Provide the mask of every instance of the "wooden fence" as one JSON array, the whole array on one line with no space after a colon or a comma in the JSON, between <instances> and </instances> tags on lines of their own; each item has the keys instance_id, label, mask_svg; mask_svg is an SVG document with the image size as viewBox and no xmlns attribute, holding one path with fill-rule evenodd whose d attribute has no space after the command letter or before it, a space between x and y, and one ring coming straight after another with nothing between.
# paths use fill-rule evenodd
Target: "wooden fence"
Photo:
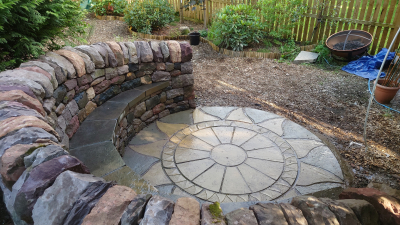
<instances>
[{"instance_id":1,"label":"wooden fence","mask_svg":"<svg viewBox=\"0 0 400 225\"><path fill-rule=\"evenodd\" d=\"M293 29L294 40L304 43L314 44L324 40L332 34L344 30L357 29L366 31L372 34L374 38L370 48L370 53L375 54L380 48L387 47L393 39L396 31L400 28L400 8L399 0L302 0L308 9L301 20L300 25ZM206 20L210 22L217 11L228 5L237 4L256 4L258 0L206 0L205 8L206 12ZM204 14L203 7L196 6L195 9L191 8L183 11L184 17L194 19L200 21L204 21ZM173 6L177 12L180 8L180 0L168 0ZM395 48L400 47L400 38L395 42ZM127 0L127 2L140 1L149 1L147 0Z\"/></svg>"},{"instance_id":2,"label":"wooden fence","mask_svg":"<svg viewBox=\"0 0 400 225\"><path fill-rule=\"evenodd\" d=\"M364 30L372 34L374 39L370 48L372 54L375 54L381 47L388 47L393 38L395 33L400 26L400 13L399 0L303 0L303 3L308 6L307 11L301 21L300 25L296 27L293 31L294 36L296 41L307 43L316 43L327 38L332 34L342 30L357 29ZM220 9L228 5L241 3L250 4L256 4L256 0L206 0L206 13L207 21L211 21L214 14ZM184 17L190 18L201 21L205 20L204 19L203 7L198 6L194 9L184 10ZM176 11L179 11L180 4L180 0L168 0L174 7ZM394 46L399 46L400 42L399 38Z\"/></svg>"}]
</instances>

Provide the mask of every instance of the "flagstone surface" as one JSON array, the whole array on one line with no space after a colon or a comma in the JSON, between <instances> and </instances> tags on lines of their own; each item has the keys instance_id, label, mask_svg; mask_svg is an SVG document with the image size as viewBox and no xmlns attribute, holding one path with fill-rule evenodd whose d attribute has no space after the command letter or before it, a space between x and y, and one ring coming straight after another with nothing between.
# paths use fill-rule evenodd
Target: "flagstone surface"
<instances>
[{"instance_id":1,"label":"flagstone surface","mask_svg":"<svg viewBox=\"0 0 400 225\"><path fill-rule=\"evenodd\" d=\"M221 107L199 107L195 110L190 110L166 117L146 128L133 138L125 151L124 162L134 171L157 188L163 194L170 195L193 196L203 201L218 202L270 201L316 192L345 185L342 170L337 160L331 151L319 138L303 127L282 117L272 113L249 108ZM139 160L132 155L141 156Z\"/></svg>"}]
</instances>

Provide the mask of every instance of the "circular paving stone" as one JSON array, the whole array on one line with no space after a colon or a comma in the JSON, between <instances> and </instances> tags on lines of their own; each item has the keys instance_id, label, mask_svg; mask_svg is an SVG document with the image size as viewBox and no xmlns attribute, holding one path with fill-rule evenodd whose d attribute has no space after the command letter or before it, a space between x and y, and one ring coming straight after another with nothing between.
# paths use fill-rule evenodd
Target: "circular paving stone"
<instances>
[{"instance_id":1,"label":"circular paving stone","mask_svg":"<svg viewBox=\"0 0 400 225\"><path fill-rule=\"evenodd\" d=\"M304 128L282 117L268 112L247 108L221 107L204 107L196 109L192 114L193 118L192 125L179 124L179 116L174 116L172 120L163 119L157 125L159 130L169 136L162 149L154 149L160 141L146 145L130 146L132 150L147 155L156 156L160 154L161 163L153 164L142 177L157 187L164 189L165 185L173 185L172 194L188 194L203 200L213 202L217 201L222 202L267 201L307 194L331 188L343 186L343 175L339 164L330 149L313 134Z\"/></svg>"}]
</instances>

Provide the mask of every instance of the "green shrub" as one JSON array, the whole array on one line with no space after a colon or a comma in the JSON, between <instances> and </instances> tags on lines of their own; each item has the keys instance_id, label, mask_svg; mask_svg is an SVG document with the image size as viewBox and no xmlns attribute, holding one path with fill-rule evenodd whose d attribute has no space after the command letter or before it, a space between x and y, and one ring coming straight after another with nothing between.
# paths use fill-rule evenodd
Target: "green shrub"
<instances>
[{"instance_id":1,"label":"green shrub","mask_svg":"<svg viewBox=\"0 0 400 225\"><path fill-rule=\"evenodd\" d=\"M94 2L91 10L96 14L101 16L106 15L118 16L122 16L127 4L126 0L96 0Z\"/></svg>"},{"instance_id":2,"label":"green shrub","mask_svg":"<svg viewBox=\"0 0 400 225\"><path fill-rule=\"evenodd\" d=\"M32 57L36 57L43 53L44 46L49 50L55 49L61 47L54 42L56 38L64 40L68 39L83 41L83 39L78 36L84 33L87 26L83 20L85 13L80 8L79 1L65 0L2 0L0 3L0 71L12 67L18 66L22 61Z\"/></svg>"},{"instance_id":3,"label":"green shrub","mask_svg":"<svg viewBox=\"0 0 400 225\"><path fill-rule=\"evenodd\" d=\"M239 51L243 50L243 47L247 46L252 43L258 43L263 38L264 34L263 30L263 26L258 15L256 10L250 5L239 4L237 5L229 5L217 12L212 24L209 30L208 34L208 38L215 44L220 47L233 49L235 51Z\"/></svg>"},{"instance_id":4,"label":"green shrub","mask_svg":"<svg viewBox=\"0 0 400 225\"><path fill-rule=\"evenodd\" d=\"M132 26L132 29L137 32L150 34L152 31L163 27L169 23L173 22L175 17L175 12L173 6L165 0L152 0L148 1L141 2L135 1L126 7L124 14L125 14L124 19L129 26Z\"/></svg>"},{"instance_id":5,"label":"green shrub","mask_svg":"<svg viewBox=\"0 0 400 225\"><path fill-rule=\"evenodd\" d=\"M204 29L206 30L200 30L199 32L201 37L206 38L208 35L208 29Z\"/></svg>"},{"instance_id":6,"label":"green shrub","mask_svg":"<svg viewBox=\"0 0 400 225\"><path fill-rule=\"evenodd\" d=\"M306 11L307 7L303 4L303 0L259 0L257 6L259 9L264 21L263 22L265 28L268 32L268 35L280 39L290 39L292 35L292 31L295 26L298 25L302 16Z\"/></svg>"}]
</instances>

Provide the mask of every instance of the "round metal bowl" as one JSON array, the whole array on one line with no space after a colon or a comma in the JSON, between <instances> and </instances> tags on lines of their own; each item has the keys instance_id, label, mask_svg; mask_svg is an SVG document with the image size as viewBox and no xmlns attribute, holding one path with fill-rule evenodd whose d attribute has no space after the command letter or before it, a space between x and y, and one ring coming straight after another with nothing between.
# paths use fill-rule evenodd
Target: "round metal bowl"
<instances>
[{"instance_id":1,"label":"round metal bowl","mask_svg":"<svg viewBox=\"0 0 400 225\"><path fill-rule=\"evenodd\" d=\"M369 33L365 31L359 30L345 30L347 31L342 31L334 34L329 37L326 41L326 46L330 49L332 54L341 57L346 58L350 60L354 57L362 55L366 52L368 51L368 47L371 45L372 41L372 35ZM356 49L346 50L338 50L333 47L335 44L344 42L344 47L345 49L345 45L350 41L359 41L365 45Z\"/></svg>"}]
</instances>

